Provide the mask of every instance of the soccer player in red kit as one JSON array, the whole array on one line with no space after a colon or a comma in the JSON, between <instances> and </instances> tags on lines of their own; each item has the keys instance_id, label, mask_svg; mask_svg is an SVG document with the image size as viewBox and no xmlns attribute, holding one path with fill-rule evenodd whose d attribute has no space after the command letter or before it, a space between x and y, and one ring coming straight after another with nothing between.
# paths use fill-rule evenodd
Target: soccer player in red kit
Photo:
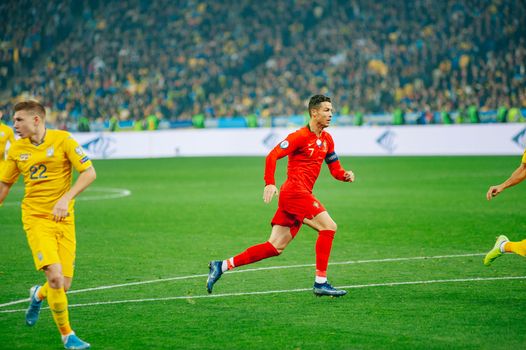
<instances>
[{"instance_id":1,"label":"soccer player in red kit","mask_svg":"<svg viewBox=\"0 0 526 350\"><path fill-rule=\"evenodd\" d=\"M267 242L250 247L243 252L233 257L223 261L216 260L209 263L209 273L207 283L207 290L211 294L214 285L225 271L281 254L288 244L293 240L303 223L318 231L319 235L316 244L316 273L313 291L316 296L332 296L337 297L345 295L347 291L334 288L327 282L327 268L333 240L337 226L324 207L312 194L314 184L319 175L323 161L327 163L333 177L341 181L348 182L354 181L354 175L352 171L345 171L342 167L334 150L334 143L332 138L324 129L329 126L332 116L332 103L329 97L321 95L316 95L310 98L308 109L310 117L309 124L289 135L269 153L266 159L266 163L264 180L266 185L264 189L263 197L264 203L269 203L274 196L278 194L274 176L277 160L289 156L287 178L280 190L278 202L278 208L271 222L272 226L271 235Z\"/></svg>"}]
</instances>

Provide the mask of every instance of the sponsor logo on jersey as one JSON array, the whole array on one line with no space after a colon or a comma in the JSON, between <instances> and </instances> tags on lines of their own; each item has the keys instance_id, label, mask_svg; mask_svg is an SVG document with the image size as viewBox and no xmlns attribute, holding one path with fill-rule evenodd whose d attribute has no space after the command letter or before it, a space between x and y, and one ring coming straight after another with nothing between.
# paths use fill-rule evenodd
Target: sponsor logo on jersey
<instances>
[{"instance_id":1,"label":"sponsor logo on jersey","mask_svg":"<svg viewBox=\"0 0 526 350\"><path fill-rule=\"evenodd\" d=\"M31 154L29 153L25 153L27 154L20 154L19 159L21 161L26 161L30 158Z\"/></svg>"},{"instance_id":2,"label":"sponsor logo on jersey","mask_svg":"<svg viewBox=\"0 0 526 350\"><path fill-rule=\"evenodd\" d=\"M81 156L85 155L84 154L82 147L79 146L75 148L75 151L77 155Z\"/></svg>"},{"instance_id":3,"label":"sponsor logo on jersey","mask_svg":"<svg viewBox=\"0 0 526 350\"><path fill-rule=\"evenodd\" d=\"M47 157L52 157L54 154L54 147L51 147L46 150Z\"/></svg>"},{"instance_id":4,"label":"sponsor logo on jersey","mask_svg":"<svg viewBox=\"0 0 526 350\"><path fill-rule=\"evenodd\" d=\"M88 156L84 156L81 160L80 158L80 163L82 164L90 160Z\"/></svg>"},{"instance_id":5,"label":"sponsor logo on jersey","mask_svg":"<svg viewBox=\"0 0 526 350\"><path fill-rule=\"evenodd\" d=\"M285 149L287 149L289 145L289 142L286 140L282 141L280 144L280 148Z\"/></svg>"},{"instance_id":6,"label":"sponsor logo on jersey","mask_svg":"<svg viewBox=\"0 0 526 350\"><path fill-rule=\"evenodd\" d=\"M43 256L42 252L39 251L37 254L37 256L38 260L42 262L43 260Z\"/></svg>"}]
</instances>

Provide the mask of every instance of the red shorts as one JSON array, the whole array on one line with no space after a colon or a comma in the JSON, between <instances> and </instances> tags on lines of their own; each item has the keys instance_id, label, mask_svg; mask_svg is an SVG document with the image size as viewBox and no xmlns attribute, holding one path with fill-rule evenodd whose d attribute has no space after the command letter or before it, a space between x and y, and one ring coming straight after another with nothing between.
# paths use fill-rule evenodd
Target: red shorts
<instances>
[{"instance_id":1,"label":"red shorts","mask_svg":"<svg viewBox=\"0 0 526 350\"><path fill-rule=\"evenodd\" d=\"M304 218L311 219L322 212L327 211L324 207L311 193L301 194L296 193L292 194L284 193L283 192L279 194L278 208L271 222L271 225L277 225L289 227L294 238L302 225Z\"/></svg>"}]
</instances>

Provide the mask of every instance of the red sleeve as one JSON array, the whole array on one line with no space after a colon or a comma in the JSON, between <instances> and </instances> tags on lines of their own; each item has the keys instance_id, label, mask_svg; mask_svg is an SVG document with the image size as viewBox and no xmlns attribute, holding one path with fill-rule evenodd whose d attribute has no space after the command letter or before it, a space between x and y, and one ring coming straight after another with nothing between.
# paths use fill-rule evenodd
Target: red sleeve
<instances>
[{"instance_id":1,"label":"red sleeve","mask_svg":"<svg viewBox=\"0 0 526 350\"><path fill-rule=\"evenodd\" d=\"M339 160L337 160L333 162L328 164L329 169L333 177L338 180L343 181L344 179L345 171L342 167Z\"/></svg>"},{"instance_id":2,"label":"red sleeve","mask_svg":"<svg viewBox=\"0 0 526 350\"><path fill-rule=\"evenodd\" d=\"M326 156L325 161L327 164L332 176L336 179L342 181L344 180L345 171L342 167L337 155L334 150L334 143L331 137L329 140L328 147L328 151Z\"/></svg>"},{"instance_id":3,"label":"red sleeve","mask_svg":"<svg viewBox=\"0 0 526 350\"><path fill-rule=\"evenodd\" d=\"M275 184L275 172L276 168L277 160L282 158L288 155L298 148L299 142L299 138L297 134L298 133L288 134L287 138L274 147L271 152L267 155L266 160L264 177L265 185Z\"/></svg>"}]
</instances>

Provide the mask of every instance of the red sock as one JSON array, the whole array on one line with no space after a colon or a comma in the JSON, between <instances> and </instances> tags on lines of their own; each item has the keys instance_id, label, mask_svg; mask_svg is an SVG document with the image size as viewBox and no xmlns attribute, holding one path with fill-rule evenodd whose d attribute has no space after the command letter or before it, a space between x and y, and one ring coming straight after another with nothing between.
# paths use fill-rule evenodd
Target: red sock
<instances>
[{"instance_id":1,"label":"red sock","mask_svg":"<svg viewBox=\"0 0 526 350\"><path fill-rule=\"evenodd\" d=\"M267 242L250 247L243 252L233 257L234 266L237 267L256 262L261 260L267 258L275 256L279 254L275 247L271 243L267 241Z\"/></svg>"},{"instance_id":2,"label":"red sock","mask_svg":"<svg viewBox=\"0 0 526 350\"><path fill-rule=\"evenodd\" d=\"M318 238L316 242L315 251L316 249L316 276L322 277L326 277L326 273L332 245L333 239L334 239L335 231L329 230L320 230Z\"/></svg>"}]
</instances>

